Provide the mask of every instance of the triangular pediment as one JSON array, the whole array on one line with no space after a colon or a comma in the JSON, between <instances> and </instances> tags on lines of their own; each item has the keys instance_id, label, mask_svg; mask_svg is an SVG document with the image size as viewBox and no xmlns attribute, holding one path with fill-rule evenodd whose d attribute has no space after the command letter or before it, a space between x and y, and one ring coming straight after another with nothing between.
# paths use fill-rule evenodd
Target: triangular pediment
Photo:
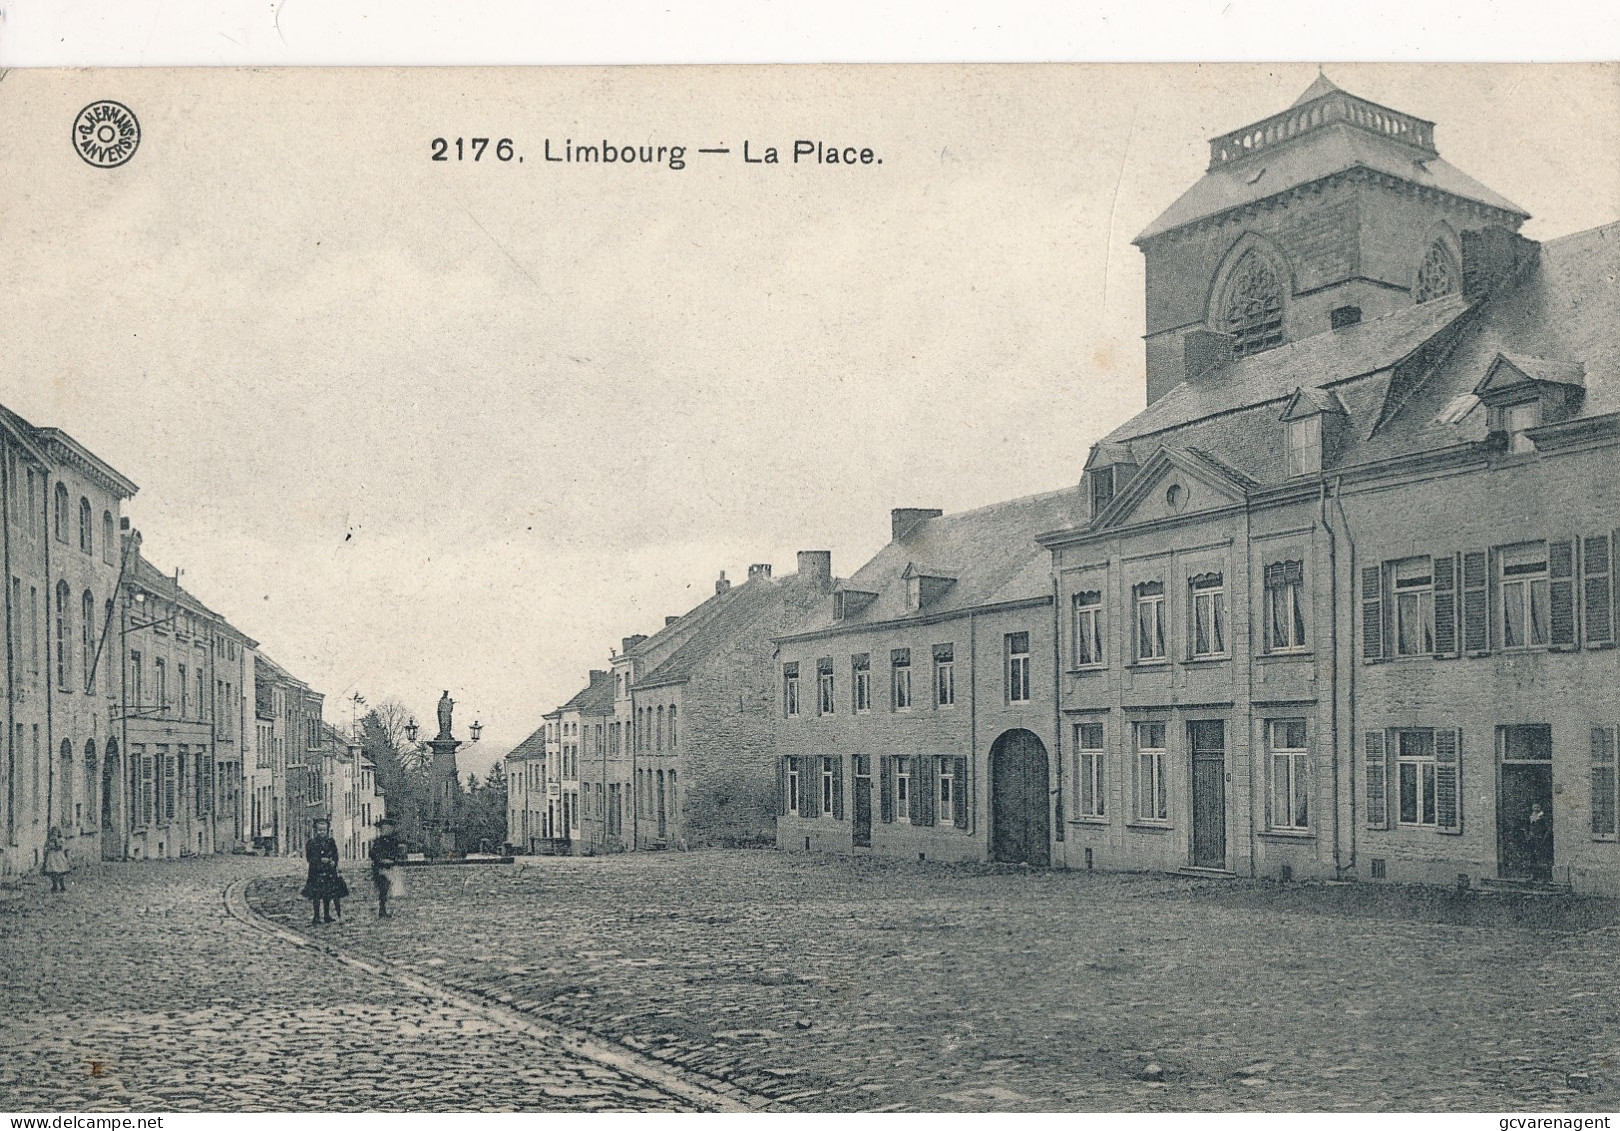
<instances>
[{"instance_id":1,"label":"triangular pediment","mask_svg":"<svg viewBox=\"0 0 1620 1131\"><path fill-rule=\"evenodd\" d=\"M1337 393L1328 389L1301 387L1296 388L1279 419L1285 422L1316 415L1327 414L1349 415Z\"/></svg>"},{"instance_id":2,"label":"triangular pediment","mask_svg":"<svg viewBox=\"0 0 1620 1131\"><path fill-rule=\"evenodd\" d=\"M1245 501L1249 491L1259 485L1256 481L1215 457L1195 448L1161 447L1143 466L1097 518L1094 525L1103 528L1124 526L1216 510Z\"/></svg>"},{"instance_id":3,"label":"triangular pediment","mask_svg":"<svg viewBox=\"0 0 1620 1131\"><path fill-rule=\"evenodd\" d=\"M1584 366L1578 362L1571 362L1499 352L1489 365L1484 376L1474 390L1474 395L1486 403L1528 391L1539 386L1557 386L1585 389Z\"/></svg>"}]
</instances>

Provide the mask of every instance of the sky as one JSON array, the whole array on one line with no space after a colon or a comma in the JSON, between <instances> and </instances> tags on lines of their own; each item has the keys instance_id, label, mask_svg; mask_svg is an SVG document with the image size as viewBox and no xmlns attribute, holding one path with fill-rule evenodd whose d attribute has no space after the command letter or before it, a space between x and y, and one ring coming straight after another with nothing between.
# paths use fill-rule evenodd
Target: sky
<instances>
[{"instance_id":1,"label":"sky","mask_svg":"<svg viewBox=\"0 0 1620 1131\"><path fill-rule=\"evenodd\" d=\"M9 71L0 82L1 401L39 425L63 428L141 486L126 508L151 560L254 638L282 665L327 695L329 720L347 721L346 697L399 698L426 721L442 688L456 697L458 731L478 717L485 740L462 761L479 772L578 688L626 634L652 631L758 561L789 573L798 549L831 549L835 574L849 575L887 541L892 506L964 508L1076 484L1089 444L1143 406L1142 259L1130 240L1204 172L1209 138L1285 109L1317 76L1315 65L465 70ZM1544 239L1620 219L1620 68L1584 66L1338 66L1328 76L1353 93L1436 122L1441 155L1532 213L1525 234ZM93 98L117 98L139 116L143 141L129 164L107 171L85 165L66 143L73 115ZM686 168L545 162L545 141L686 146ZM523 161L431 161L432 138L510 137ZM873 149L869 166L791 163L796 138ZM741 143L777 146L782 165L744 165Z\"/></svg>"}]
</instances>

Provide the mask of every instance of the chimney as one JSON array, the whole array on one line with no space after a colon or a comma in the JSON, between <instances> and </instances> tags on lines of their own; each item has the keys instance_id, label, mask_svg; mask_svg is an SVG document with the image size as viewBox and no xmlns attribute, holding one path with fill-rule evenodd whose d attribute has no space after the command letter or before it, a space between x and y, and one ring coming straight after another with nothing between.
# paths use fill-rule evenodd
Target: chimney
<instances>
[{"instance_id":1,"label":"chimney","mask_svg":"<svg viewBox=\"0 0 1620 1131\"><path fill-rule=\"evenodd\" d=\"M647 639L646 634L635 634L621 639L621 654L627 654L639 643Z\"/></svg>"},{"instance_id":2,"label":"chimney","mask_svg":"<svg viewBox=\"0 0 1620 1131\"><path fill-rule=\"evenodd\" d=\"M832 578L831 551L798 551L798 580L803 584L812 584L824 591L830 590Z\"/></svg>"},{"instance_id":3,"label":"chimney","mask_svg":"<svg viewBox=\"0 0 1620 1131\"><path fill-rule=\"evenodd\" d=\"M1195 381L1210 372L1223 366L1232 360L1233 336L1205 329L1194 329L1184 334L1184 379L1189 382Z\"/></svg>"},{"instance_id":4,"label":"chimney","mask_svg":"<svg viewBox=\"0 0 1620 1131\"><path fill-rule=\"evenodd\" d=\"M1512 275L1538 251L1539 244L1504 227L1488 227L1475 231L1461 232L1462 256L1462 292L1464 300L1472 302Z\"/></svg>"},{"instance_id":5,"label":"chimney","mask_svg":"<svg viewBox=\"0 0 1620 1131\"><path fill-rule=\"evenodd\" d=\"M664 620L664 625L666 628L672 625L682 618L678 615L667 615Z\"/></svg>"},{"instance_id":6,"label":"chimney","mask_svg":"<svg viewBox=\"0 0 1620 1131\"><path fill-rule=\"evenodd\" d=\"M715 584L715 594L718 595L727 592L730 587L730 583L726 576L724 571L721 571L718 579Z\"/></svg>"},{"instance_id":7,"label":"chimney","mask_svg":"<svg viewBox=\"0 0 1620 1131\"><path fill-rule=\"evenodd\" d=\"M1359 324L1362 320L1362 311L1359 306L1351 305L1336 307L1330 311L1330 324L1332 329L1336 330Z\"/></svg>"},{"instance_id":8,"label":"chimney","mask_svg":"<svg viewBox=\"0 0 1620 1131\"><path fill-rule=\"evenodd\" d=\"M900 541L921 522L941 517L943 513L941 509L919 508L896 508L891 510L891 540Z\"/></svg>"},{"instance_id":9,"label":"chimney","mask_svg":"<svg viewBox=\"0 0 1620 1131\"><path fill-rule=\"evenodd\" d=\"M593 670L589 671L589 681L591 686L595 686L608 679L610 672L603 670Z\"/></svg>"},{"instance_id":10,"label":"chimney","mask_svg":"<svg viewBox=\"0 0 1620 1131\"><path fill-rule=\"evenodd\" d=\"M751 564L748 569L748 581L752 582L757 579L770 580L772 573L772 565L768 563Z\"/></svg>"}]
</instances>

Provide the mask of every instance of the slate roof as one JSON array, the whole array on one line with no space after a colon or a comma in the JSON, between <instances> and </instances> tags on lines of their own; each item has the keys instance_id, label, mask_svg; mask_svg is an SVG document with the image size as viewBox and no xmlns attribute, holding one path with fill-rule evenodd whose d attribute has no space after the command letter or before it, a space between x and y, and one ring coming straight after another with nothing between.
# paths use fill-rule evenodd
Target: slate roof
<instances>
[{"instance_id":1,"label":"slate roof","mask_svg":"<svg viewBox=\"0 0 1620 1131\"><path fill-rule=\"evenodd\" d=\"M797 575L788 575L773 581L759 577L731 587L715 601L713 611L693 633L660 663L635 682L637 688L665 685L686 680L702 662L726 647L738 636L754 625L781 600L783 587L793 585Z\"/></svg>"},{"instance_id":2,"label":"slate roof","mask_svg":"<svg viewBox=\"0 0 1620 1131\"><path fill-rule=\"evenodd\" d=\"M1104 442L1129 442L1139 466L1163 445L1190 450L1266 484L1284 479L1281 415L1297 387L1313 398L1332 395L1348 414L1348 427L1329 467L1346 467L1485 439L1487 420L1473 391L1499 356L1506 355L1527 371L1569 384L1579 371L1585 391L1578 415L1589 418L1620 411L1620 224L1613 224L1545 242L1522 271L1470 307L1455 295L1335 331L1328 331L1240 360L1174 389L1117 429ZM1433 368L1397 398L1390 397L1392 367L1442 331L1455 327L1455 341Z\"/></svg>"},{"instance_id":3,"label":"slate roof","mask_svg":"<svg viewBox=\"0 0 1620 1131\"><path fill-rule=\"evenodd\" d=\"M536 730L514 747L507 755L508 759L520 760L543 757L545 753L546 739L546 727L542 726Z\"/></svg>"},{"instance_id":4,"label":"slate roof","mask_svg":"<svg viewBox=\"0 0 1620 1131\"><path fill-rule=\"evenodd\" d=\"M1141 243L1170 230L1354 169L1364 168L1397 177L1416 185L1475 201L1527 219L1526 210L1482 184L1442 159L1398 140L1340 120L1315 127L1285 141L1275 142L1244 156L1209 169L1204 176L1154 220L1134 241ZM1360 100L1327 82L1323 90L1317 82L1294 104L1296 108L1321 97Z\"/></svg>"},{"instance_id":5,"label":"slate roof","mask_svg":"<svg viewBox=\"0 0 1620 1131\"><path fill-rule=\"evenodd\" d=\"M562 706L562 711L577 710L583 715L598 716L614 713L614 691L612 678L604 673L603 677L587 685Z\"/></svg>"},{"instance_id":6,"label":"slate roof","mask_svg":"<svg viewBox=\"0 0 1620 1131\"><path fill-rule=\"evenodd\" d=\"M1449 355L1386 423L1360 445L1360 458L1376 458L1485 438L1487 413L1478 409L1459 411L1499 354L1552 364L1539 368L1567 377L1575 363L1583 365L1585 393L1578 414L1584 418L1620 412L1620 259L1620 222L1544 242L1534 261L1517 281L1490 296Z\"/></svg>"},{"instance_id":7,"label":"slate roof","mask_svg":"<svg viewBox=\"0 0 1620 1131\"><path fill-rule=\"evenodd\" d=\"M1423 344L1464 312L1466 304L1460 295L1454 294L1337 330L1321 332L1282 346L1235 360L1194 380L1177 386L1109 434L1103 443L1132 441L1222 413L1270 401L1286 401L1300 385L1317 386L1384 370Z\"/></svg>"},{"instance_id":8,"label":"slate roof","mask_svg":"<svg viewBox=\"0 0 1620 1131\"><path fill-rule=\"evenodd\" d=\"M1039 533L1080 522L1085 509L1078 490L1071 488L1025 497L919 522L902 538L891 542L850 577L843 588L876 593L878 597L860 611L834 622L831 601L820 602L809 616L792 626L793 635L967 610L971 608L1051 595L1050 555L1034 541ZM913 561L957 580L935 601L917 612L909 611L903 574Z\"/></svg>"}]
</instances>

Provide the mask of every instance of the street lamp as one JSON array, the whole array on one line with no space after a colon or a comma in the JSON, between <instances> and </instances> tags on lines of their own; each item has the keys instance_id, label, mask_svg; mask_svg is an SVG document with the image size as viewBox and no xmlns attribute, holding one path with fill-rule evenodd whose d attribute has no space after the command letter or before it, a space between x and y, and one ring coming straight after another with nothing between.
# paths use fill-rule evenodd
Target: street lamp
<instances>
[{"instance_id":1,"label":"street lamp","mask_svg":"<svg viewBox=\"0 0 1620 1131\"><path fill-rule=\"evenodd\" d=\"M469 730L470 732L471 740L475 743L479 741L482 728L482 724L476 720L470 726Z\"/></svg>"},{"instance_id":2,"label":"street lamp","mask_svg":"<svg viewBox=\"0 0 1620 1131\"><path fill-rule=\"evenodd\" d=\"M420 728L413 716L405 727L405 731L408 741L412 743L416 743Z\"/></svg>"}]
</instances>

